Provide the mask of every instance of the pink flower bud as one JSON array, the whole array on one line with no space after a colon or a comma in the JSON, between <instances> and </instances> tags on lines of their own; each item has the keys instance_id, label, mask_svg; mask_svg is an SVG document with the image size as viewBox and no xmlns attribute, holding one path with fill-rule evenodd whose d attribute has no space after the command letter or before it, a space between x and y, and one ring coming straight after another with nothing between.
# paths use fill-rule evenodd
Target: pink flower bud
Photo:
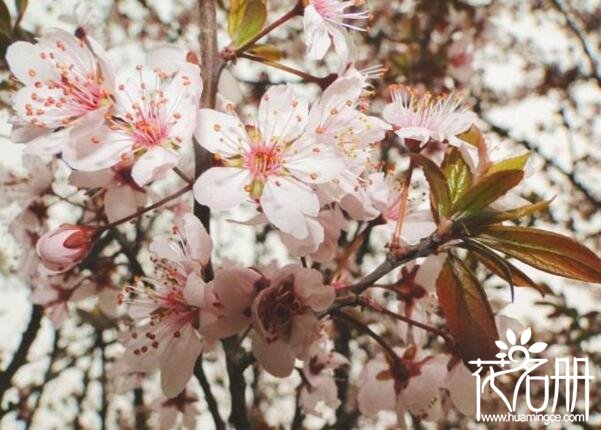
<instances>
[{"instance_id":1,"label":"pink flower bud","mask_svg":"<svg viewBox=\"0 0 601 430\"><path fill-rule=\"evenodd\" d=\"M63 224L57 229L41 236L36 245L36 250L43 265L48 269L54 272L58 273L67 271L81 261L87 255L98 228L91 226L82 226L67 224Z\"/></svg>"}]
</instances>

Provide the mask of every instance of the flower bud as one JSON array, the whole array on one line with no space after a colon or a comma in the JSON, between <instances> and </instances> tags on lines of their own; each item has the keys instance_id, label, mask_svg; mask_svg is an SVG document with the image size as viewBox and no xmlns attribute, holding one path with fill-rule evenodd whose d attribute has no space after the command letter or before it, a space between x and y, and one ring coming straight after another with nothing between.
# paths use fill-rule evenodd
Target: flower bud
<instances>
[{"instance_id":1,"label":"flower bud","mask_svg":"<svg viewBox=\"0 0 601 430\"><path fill-rule=\"evenodd\" d=\"M48 269L56 273L65 272L80 262L87 254L90 248L98 228L91 226L83 226L67 224L63 224L57 229L41 236L36 245L36 251L43 265Z\"/></svg>"}]
</instances>

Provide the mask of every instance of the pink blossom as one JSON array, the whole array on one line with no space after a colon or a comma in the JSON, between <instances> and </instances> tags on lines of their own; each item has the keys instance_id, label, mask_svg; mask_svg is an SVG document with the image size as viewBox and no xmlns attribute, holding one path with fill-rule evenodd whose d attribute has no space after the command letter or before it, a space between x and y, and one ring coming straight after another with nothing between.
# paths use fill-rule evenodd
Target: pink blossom
<instances>
[{"instance_id":1,"label":"pink blossom","mask_svg":"<svg viewBox=\"0 0 601 430\"><path fill-rule=\"evenodd\" d=\"M215 296L217 300L215 307L216 318L213 322L206 325L204 331L208 335L217 338L225 338L241 332L247 328L251 322L251 310L253 301L258 291L265 287L267 281L257 270L239 267L229 264L216 271L213 283Z\"/></svg>"},{"instance_id":2,"label":"pink blossom","mask_svg":"<svg viewBox=\"0 0 601 430\"><path fill-rule=\"evenodd\" d=\"M428 323L428 311L431 305L433 311L436 305L430 303L429 294L432 290L428 290L426 286L420 285L418 275L423 278L423 272L429 269L429 265L423 266L412 262L401 268L399 280L395 282L394 287L398 301L398 310L400 314L419 322ZM409 344L416 344L420 345L426 341L426 332L420 329L416 329L412 326L402 322L399 326L399 337Z\"/></svg>"},{"instance_id":3,"label":"pink blossom","mask_svg":"<svg viewBox=\"0 0 601 430\"><path fill-rule=\"evenodd\" d=\"M473 44L467 36L464 36L452 42L447 51L448 61L448 74L459 82L459 83L464 84L469 80L473 73L473 54L474 48Z\"/></svg>"},{"instance_id":4,"label":"pink blossom","mask_svg":"<svg viewBox=\"0 0 601 430\"><path fill-rule=\"evenodd\" d=\"M383 172L373 172L364 176L360 184L351 192L344 196L340 203L342 208L349 214L351 218L361 221L368 221L377 218L389 204L390 196L390 184Z\"/></svg>"},{"instance_id":5,"label":"pink blossom","mask_svg":"<svg viewBox=\"0 0 601 430\"><path fill-rule=\"evenodd\" d=\"M161 383L163 391L167 397L174 397L182 391L191 377L196 360L205 346L212 347L213 339L201 337L203 327L214 320L213 308L216 300L210 283L206 283L202 277L203 267L210 258L211 244L207 234L199 220L190 214L184 221L183 232L177 241L167 242L160 238L153 244L153 248L164 263L158 265L158 279L148 278L139 279L135 285L127 287L120 301L128 303L128 312L133 321L131 332L126 336L125 343L127 349L125 357L132 369L139 371L149 371L159 367L161 374ZM178 357L177 365L173 364L172 357Z\"/></svg>"},{"instance_id":6,"label":"pink blossom","mask_svg":"<svg viewBox=\"0 0 601 430\"><path fill-rule=\"evenodd\" d=\"M344 58L348 56L349 46L350 42L346 31L346 28L364 31L364 29L348 21L361 21L369 19L369 14L366 10L354 12L350 12L345 10L362 2L354 0L350 1L334 0L305 0L304 20L303 22L309 58L316 60L322 59L332 44L333 43L336 52L339 56Z\"/></svg>"},{"instance_id":7,"label":"pink blossom","mask_svg":"<svg viewBox=\"0 0 601 430\"><path fill-rule=\"evenodd\" d=\"M437 278L446 260L447 254L443 252L444 253L434 254L426 257L422 263L421 263L413 280L414 283L424 288L426 291L431 293L435 291Z\"/></svg>"},{"instance_id":8,"label":"pink blossom","mask_svg":"<svg viewBox=\"0 0 601 430\"><path fill-rule=\"evenodd\" d=\"M391 128L388 124L376 117L367 115L359 110L361 97L363 90L363 81L356 77L341 77L332 83L324 92L319 101L311 107L306 127L309 132L315 133L317 139L336 147L345 163L345 168L337 178L330 184L320 187L321 191L337 199L342 195L353 191L361 182L360 175L372 164L371 155L373 145L381 141L385 136L385 131Z\"/></svg>"},{"instance_id":9,"label":"pink blossom","mask_svg":"<svg viewBox=\"0 0 601 430\"><path fill-rule=\"evenodd\" d=\"M430 141L441 142L447 142L458 147L462 142L456 136L470 128L476 119L475 114L462 106L463 99L458 94L451 94L445 97L435 98L429 93L419 95L412 89L399 85L394 85L390 87L392 102L384 108L383 117L395 127L397 135L404 140L409 139L424 145Z\"/></svg>"},{"instance_id":10,"label":"pink blossom","mask_svg":"<svg viewBox=\"0 0 601 430\"><path fill-rule=\"evenodd\" d=\"M434 232L436 227L431 211L428 207L420 206L417 201L414 205L410 203L405 213L404 218L403 227L401 231L401 238L406 242L411 243L415 243ZM388 188L388 196L386 204L382 211L382 217L388 222L388 226L393 230L398 219L401 202L403 196L398 182L393 180L386 181Z\"/></svg>"},{"instance_id":11,"label":"pink blossom","mask_svg":"<svg viewBox=\"0 0 601 430\"><path fill-rule=\"evenodd\" d=\"M322 403L335 410L341 403L338 397L338 390L334 376L334 371L339 367L349 364L349 361L341 354L331 351L326 351L319 341L311 346L308 358L304 361L303 370L304 382L301 388L299 400L302 407L307 413L320 416L316 406Z\"/></svg>"},{"instance_id":12,"label":"pink blossom","mask_svg":"<svg viewBox=\"0 0 601 430\"><path fill-rule=\"evenodd\" d=\"M154 402L155 408L158 407L159 419L159 426L160 430L169 430L177 428L178 418L181 414L183 428L187 430L193 430L197 428L197 416L201 413L198 402L198 397L185 388L183 391L173 398L162 398Z\"/></svg>"},{"instance_id":13,"label":"pink blossom","mask_svg":"<svg viewBox=\"0 0 601 430\"><path fill-rule=\"evenodd\" d=\"M68 304L78 302L92 296L93 292L90 281L79 278L60 276L52 276L47 278L42 278L38 280L39 285L33 291L30 297L31 302L43 307L46 315L48 316L54 327L59 327L66 316L68 311Z\"/></svg>"},{"instance_id":14,"label":"pink blossom","mask_svg":"<svg viewBox=\"0 0 601 430\"><path fill-rule=\"evenodd\" d=\"M370 66L360 69L356 68L356 63L358 56L358 51L355 44L350 44L347 58L342 58L340 64L338 71L340 77L360 79L362 87L361 100L365 99L374 95L374 86L372 81L381 80L387 70L387 69L380 64ZM360 105L363 111L368 107L360 100Z\"/></svg>"},{"instance_id":15,"label":"pink blossom","mask_svg":"<svg viewBox=\"0 0 601 430\"><path fill-rule=\"evenodd\" d=\"M210 286L194 275L189 278L185 285L180 284L166 274L159 280L148 278L140 279L136 285L127 287L120 301L128 304L128 312L134 323L131 332L125 336L124 343L127 349L125 357L133 370L146 372L159 368L161 373L161 386L166 396L173 397L182 391L192 375L195 362L203 349L203 341L197 329L202 325L204 314L210 311L213 299ZM172 362L173 357L178 357L177 366Z\"/></svg>"},{"instance_id":16,"label":"pink blossom","mask_svg":"<svg viewBox=\"0 0 601 430\"><path fill-rule=\"evenodd\" d=\"M179 150L182 146L190 144L197 120L196 112L202 88L198 76L200 72L197 66L187 64L178 69L174 66L182 63L168 63L169 56L159 66L155 57L151 56L146 65L140 65L123 71L115 78L115 104L107 116L107 122L100 128L91 130L89 134L83 136L77 146L69 147L69 151L64 153L66 161L75 169L87 171L95 171L111 167L123 161L133 162L131 177L141 187L160 177L180 162Z\"/></svg>"},{"instance_id":17,"label":"pink blossom","mask_svg":"<svg viewBox=\"0 0 601 430\"><path fill-rule=\"evenodd\" d=\"M37 203L32 204L9 224L8 230L22 248L22 254L19 260L19 270L24 276L33 277L37 274L40 261L39 257L36 251L36 245L44 230L43 224L46 213L46 207L42 204Z\"/></svg>"},{"instance_id":18,"label":"pink blossom","mask_svg":"<svg viewBox=\"0 0 601 430\"><path fill-rule=\"evenodd\" d=\"M399 182L391 176L385 176L383 172L372 172L361 178L361 184L341 200L341 207L354 219L362 221L376 220L381 215L382 224L386 224L389 229L393 230L397 222L402 195ZM405 215L400 237L407 243L414 243L432 233L437 228L430 210L410 203Z\"/></svg>"},{"instance_id":19,"label":"pink blossom","mask_svg":"<svg viewBox=\"0 0 601 430\"><path fill-rule=\"evenodd\" d=\"M159 236L152 241L149 248L151 252L155 253L158 258L169 263L165 268L169 270L172 276L184 282L192 273L202 277L211 257L213 246L212 240L199 219L190 213L186 213L182 218L178 226L174 228L172 236Z\"/></svg>"},{"instance_id":20,"label":"pink blossom","mask_svg":"<svg viewBox=\"0 0 601 430\"><path fill-rule=\"evenodd\" d=\"M310 346L319 337L320 323L315 312L325 311L332 303L335 296L334 287L323 284L321 275L318 271L293 264L283 267L273 276L266 275L266 286L258 292L252 304L252 324L255 331L253 335L253 353L261 365L270 373L278 377L286 377L292 372L296 358L302 359L307 353Z\"/></svg>"},{"instance_id":21,"label":"pink blossom","mask_svg":"<svg viewBox=\"0 0 601 430\"><path fill-rule=\"evenodd\" d=\"M460 359L455 359L450 369L445 381L445 386L449 392L449 396L454 405L460 412L469 417L473 417L476 413L477 389L476 379L468 368L464 364Z\"/></svg>"},{"instance_id":22,"label":"pink blossom","mask_svg":"<svg viewBox=\"0 0 601 430\"><path fill-rule=\"evenodd\" d=\"M80 39L62 30L55 29L38 40L37 44L21 41L13 43L8 49L6 58L11 72L24 86L14 95L13 104L15 110L14 127L11 139L16 142L27 143L26 152L37 155L57 153L64 149L65 145L76 144L78 133L87 129L97 127L104 121L104 115L110 103L110 94L112 90L112 70L105 53L93 39L89 38Z\"/></svg>"},{"instance_id":23,"label":"pink blossom","mask_svg":"<svg viewBox=\"0 0 601 430\"><path fill-rule=\"evenodd\" d=\"M342 231L347 229L348 222L339 207L337 205L332 209L322 209L316 220L324 227L316 231L314 235L310 233L308 237L302 240L299 240L290 235L283 233L280 234L282 241L292 255L298 257L307 255L317 262L324 263L331 261L335 257L338 246L338 240Z\"/></svg>"},{"instance_id":24,"label":"pink blossom","mask_svg":"<svg viewBox=\"0 0 601 430\"><path fill-rule=\"evenodd\" d=\"M102 188L104 191L104 209L109 222L113 222L135 213L146 204L148 197L147 192L136 183L133 180L131 176L131 163L119 163L110 168L92 172L76 171L72 172L69 179L71 184L79 188Z\"/></svg>"},{"instance_id":25,"label":"pink blossom","mask_svg":"<svg viewBox=\"0 0 601 430\"><path fill-rule=\"evenodd\" d=\"M392 367L382 354L367 362L361 374L358 398L359 409L364 415L373 417L381 410L391 410L396 412L400 423L404 423L404 415L407 410L425 421L434 421L442 415L441 400L441 392L447 372L446 365L447 360L444 356L430 357L419 360L415 357L415 352L410 348L397 356L398 364Z\"/></svg>"},{"instance_id":26,"label":"pink blossom","mask_svg":"<svg viewBox=\"0 0 601 430\"><path fill-rule=\"evenodd\" d=\"M200 144L213 153L221 165L207 170L197 181L194 187L195 198L201 203L215 210L229 209L251 199L259 203L267 219L278 229L299 239L307 238L311 229L322 229L315 219L319 212L320 204L313 186L331 181L342 171L344 165L335 148L319 141L314 135L303 132L307 116L307 102L295 95L291 87L282 85L271 87L261 100L256 126L250 125L244 126L237 116L222 113L208 109L201 109L199 116L199 126L196 136Z\"/></svg>"},{"instance_id":27,"label":"pink blossom","mask_svg":"<svg viewBox=\"0 0 601 430\"><path fill-rule=\"evenodd\" d=\"M97 228L92 226L63 224L57 229L47 233L41 236L36 245L36 251L43 265L49 270L56 273L64 272L70 269L80 262L87 254L93 242L97 232Z\"/></svg>"},{"instance_id":28,"label":"pink blossom","mask_svg":"<svg viewBox=\"0 0 601 430\"><path fill-rule=\"evenodd\" d=\"M120 394L124 394L136 388L140 388L147 377L145 373L133 371L124 356L121 356L113 361L107 371L107 377L112 380L115 387L115 391Z\"/></svg>"},{"instance_id":29,"label":"pink blossom","mask_svg":"<svg viewBox=\"0 0 601 430\"><path fill-rule=\"evenodd\" d=\"M54 165L47 163L39 157L25 155L23 158L23 163L27 172L26 176L16 174L12 171L0 166L0 207L6 207L15 202L21 207L25 209L35 201L39 200L41 196L47 192L51 191L51 186L54 179Z\"/></svg>"}]
</instances>

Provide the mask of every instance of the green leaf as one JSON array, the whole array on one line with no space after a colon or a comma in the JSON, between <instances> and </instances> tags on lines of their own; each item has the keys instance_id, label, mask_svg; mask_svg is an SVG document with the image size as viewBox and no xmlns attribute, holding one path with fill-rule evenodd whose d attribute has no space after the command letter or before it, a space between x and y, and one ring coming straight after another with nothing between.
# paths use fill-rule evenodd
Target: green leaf
<instances>
[{"instance_id":1,"label":"green leaf","mask_svg":"<svg viewBox=\"0 0 601 430\"><path fill-rule=\"evenodd\" d=\"M520 170L505 170L486 175L477 183L452 207L452 214L458 214L457 219L468 218L476 214L504 195L511 189L520 183L523 178L524 172Z\"/></svg>"},{"instance_id":2,"label":"green leaf","mask_svg":"<svg viewBox=\"0 0 601 430\"><path fill-rule=\"evenodd\" d=\"M439 302L450 332L455 339L458 353L465 362L478 359L487 360L494 359L498 350L494 342L499 338L493 314L485 293L475 276L471 272L460 260L450 254L436 281L436 290Z\"/></svg>"},{"instance_id":3,"label":"green leaf","mask_svg":"<svg viewBox=\"0 0 601 430\"><path fill-rule=\"evenodd\" d=\"M244 45L258 35L265 25L267 14L266 0L232 0L230 10L228 21L228 31L234 46L238 48Z\"/></svg>"},{"instance_id":4,"label":"green leaf","mask_svg":"<svg viewBox=\"0 0 601 430\"><path fill-rule=\"evenodd\" d=\"M530 156L530 152L527 152L518 156L506 159L499 162L495 164L490 167L487 173L492 173L507 170L523 170Z\"/></svg>"},{"instance_id":5,"label":"green leaf","mask_svg":"<svg viewBox=\"0 0 601 430\"><path fill-rule=\"evenodd\" d=\"M12 29L11 18L10 13L4 1L0 0L0 34L10 39L12 35Z\"/></svg>"},{"instance_id":6,"label":"green leaf","mask_svg":"<svg viewBox=\"0 0 601 430\"><path fill-rule=\"evenodd\" d=\"M592 251L568 237L555 233L532 228L492 225L483 230L477 235L477 239L491 248L517 259L531 266L546 272L572 279L588 282L601 283L601 259Z\"/></svg>"},{"instance_id":7,"label":"green leaf","mask_svg":"<svg viewBox=\"0 0 601 430\"><path fill-rule=\"evenodd\" d=\"M471 128L457 136L460 139L464 141L477 148L480 148L485 146L484 136L480 130L476 126L472 126Z\"/></svg>"},{"instance_id":8,"label":"green leaf","mask_svg":"<svg viewBox=\"0 0 601 430\"><path fill-rule=\"evenodd\" d=\"M552 199L523 206L512 210L504 211L487 210L480 213L480 214L470 218L468 224L471 226L483 226L500 223L504 221L515 221L526 216L531 215L537 212L547 209L552 200Z\"/></svg>"},{"instance_id":9,"label":"green leaf","mask_svg":"<svg viewBox=\"0 0 601 430\"><path fill-rule=\"evenodd\" d=\"M422 169L429 184L432 198L433 209L438 213L439 217L447 217L451 206L449 194L449 188L446 177L441 169L431 160L423 155L413 153L409 155Z\"/></svg>"},{"instance_id":10,"label":"green leaf","mask_svg":"<svg viewBox=\"0 0 601 430\"><path fill-rule=\"evenodd\" d=\"M455 204L470 188L472 184L473 176L470 167L463 157L459 149L455 147L451 147L450 151L445 157L441 167L447 180L449 192L449 196L451 204Z\"/></svg>"},{"instance_id":11,"label":"green leaf","mask_svg":"<svg viewBox=\"0 0 601 430\"><path fill-rule=\"evenodd\" d=\"M255 55L267 60L273 61L277 61L284 57L284 54L280 48L275 45L271 44L254 44L248 51L248 52Z\"/></svg>"}]
</instances>

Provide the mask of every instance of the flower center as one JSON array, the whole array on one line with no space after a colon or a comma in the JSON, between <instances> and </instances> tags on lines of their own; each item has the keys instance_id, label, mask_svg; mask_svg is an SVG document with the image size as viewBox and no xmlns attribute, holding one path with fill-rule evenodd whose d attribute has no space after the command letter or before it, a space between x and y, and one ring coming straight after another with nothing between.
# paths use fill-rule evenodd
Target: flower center
<instances>
[{"instance_id":1,"label":"flower center","mask_svg":"<svg viewBox=\"0 0 601 430\"><path fill-rule=\"evenodd\" d=\"M148 148L161 144L163 140L167 135L167 128L155 118L147 119L141 118L133 124L132 133L137 144L141 147Z\"/></svg>"},{"instance_id":2,"label":"flower center","mask_svg":"<svg viewBox=\"0 0 601 430\"><path fill-rule=\"evenodd\" d=\"M294 281L294 277L290 276L279 285L271 289L261 300L257 309L259 318L266 332L266 338L267 342L272 342L280 338L287 339L290 337L292 326L292 316L304 313L306 308L300 301L293 291Z\"/></svg>"},{"instance_id":3,"label":"flower center","mask_svg":"<svg viewBox=\"0 0 601 430\"><path fill-rule=\"evenodd\" d=\"M264 180L268 176L275 173L281 166L281 156L277 146L266 147L261 145L257 147L253 147L247 157L246 164L247 167L255 178Z\"/></svg>"}]
</instances>

